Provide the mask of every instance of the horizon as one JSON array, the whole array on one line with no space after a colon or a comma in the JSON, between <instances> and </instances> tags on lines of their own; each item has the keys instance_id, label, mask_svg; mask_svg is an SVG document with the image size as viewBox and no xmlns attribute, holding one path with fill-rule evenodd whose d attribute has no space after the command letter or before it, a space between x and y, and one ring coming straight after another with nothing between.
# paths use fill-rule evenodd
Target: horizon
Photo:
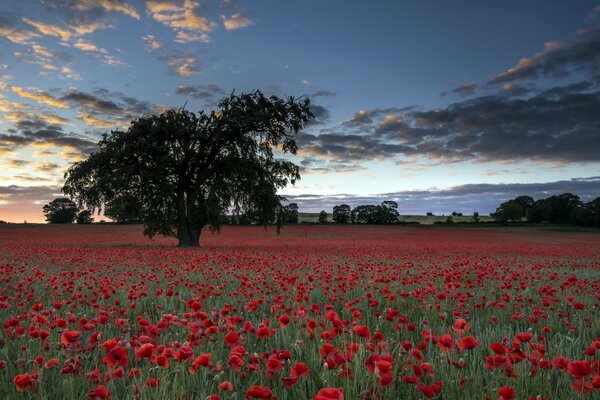
<instances>
[{"instance_id":1,"label":"horizon","mask_svg":"<svg viewBox=\"0 0 600 400\"><path fill-rule=\"evenodd\" d=\"M219 99L229 94L259 90L277 96L306 96L311 100L315 119L297 137L299 155L289 158L301 166L302 180L280 192L304 212L330 211L335 204L378 204L385 200L397 201L401 215L462 213L488 215L502 202L523 194L538 199L567 192L580 196L584 203L600 196L600 3L596 1L567 2L516 1L488 4L472 1L449 4L427 2L374 4L335 1L324 3L301 0L282 3L272 0L256 3L240 1L140 0L27 0L0 5L0 195L0 220L11 222L45 222L41 207L59 196L65 170L94 151L103 131L125 128L136 117L184 106L191 111L214 109Z\"/></svg>"}]
</instances>

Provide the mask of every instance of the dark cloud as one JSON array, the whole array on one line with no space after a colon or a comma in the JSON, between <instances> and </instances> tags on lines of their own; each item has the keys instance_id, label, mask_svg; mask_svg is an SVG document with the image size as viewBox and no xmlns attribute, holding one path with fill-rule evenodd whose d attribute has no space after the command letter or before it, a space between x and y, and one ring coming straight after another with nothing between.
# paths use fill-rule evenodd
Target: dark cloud
<instances>
[{"instance_id":1,"label":"dark cloud","mask_svg":"<svg viewBox=\"0 0 600 400\"><path fill-rule=\"evenodd\" d=\"M531 58L522 58L517 65L491 79L489 83L494 84L498 84L525 79L533 79L543 77L563 77L575 72L585 71L595 73L600 72L600 28L591 30L582 31L576 41L569 43L562 41L550 42L546 43L544 50L537 54Z\"/></svg>"},{"instance_id":2,"label":"dark cloud","mask_svg":"<svg viewBox=\"0 0 600 400\"><path fill-rule=\"evenodd\" d=\"M411 106L409 107L402 107L378 108L373 109L369 110L359 110L353 115L351 119L342 122L341 125L349 127L356 127L361 128L370 124L373 123L373 119L387 114L391 114L405 112L415 107Z\"/></svg>"},{"instance_id":3,"label":"dark cloud","mask_svg":"<svg viewBox=\"0 0 600 400\"><path fill-rule=\"evenodd\" d=\"M569 192L578 195L585 202L591 201L600 195L600 177L590 177L544 183L479 184L468 184L456 186L440 190L436 189L413 191L403 191L386 193L370 196L357 196L345 194L333 195L322 195L310 194L285 196L288 201L298 203L301 212L317 212L323 209L327 211L332 210L333 206L344 203L353 207L365 204L379 204L386 200L393 200L398 203L400 213L406 215L423 215L428 212L432 212L438 215L449 214L454 211L470 214L476 211L484 215L494 211L500 203L521 195L528 195L536 199L546 198L550 196Z\"/></svg>"},{"instance_id":4,"label":"dark cloud","mask_svg":"<svg viewBox=\"0 0 600 400\"><path fill-rule=\"evenodd\" d=\"M180 86L176 89L175 93L187 96L197 99L204 100L207 105L214 106L222 98L227 94L224 90L217 85L213 83L209 84L192 86Z\"/></svg>"},{"instance_id":5,"label":"dark cloud","mask_svg":"<svg viewBox=\"0 0 600 400\"><path fill-rule=\"evenodd\" d=\"M338 93L327 90L320 90L316 91L306 95L309 99L312 99L320 97L334 97L338 95L336 94Z\"/></svg>"},{"instance_id":6,"label":"dark cloud","mask_svg":"<svg viewBox=\"0 0 600 400\"><path fill-rule=\"evenodd\" d=\"M452 94L460 96L470 96L474 94L475 94L477 87L478 89L478 84L476 83L469 83L471 84L462 85L455 88L450 91ZM441 94L445 95L449 93L448 92L444 92Z\"/></svg>"},{"instance_id":7,"label":"dark cloud","mask_svg":"<svg viewBox=\"0 0 600 400\"><path fill-rule=\"evenodd\" d=\"M310 121L309 126L321 125L329 121L330 113L328 109L320 105L314 104L310 104L310 110L315 117Z\"/></svg>"},{"instance_id":8,"label":"dark cloud","mask_svg":"<svg viewBox=\"0 0 600 400\"><path fill-rule=\"evenodd\" d=\"M22 147L35 145L38 146L48 146L65 147L76 151L82 154L89 154L97 149L96 143L86 137L72 133L65 132L61 126L54 125L46 123L41 120L37 119L35 120L21 120L16 123L17 130L9 134L0 134L0 151L13 151Z\"/></svg>"},{"instance_id":9,"label":"dark cloud","mask_svg":"<svg viewBox=\"0 0 600 400\"><path fill-rule=\"evenodd\" d=\"M60 99L63 100L68 101L80 107L88 108L96 113L111 115L115 113L120 113L124 110L112 101L102 99L88 93L82 92L74 89L70 91Z\"/></svg>"},{"instance_id":10,"label":"dark cloud","mask_svg":"<svg viewBox=\"0 0 600 400\"><path fill-rule=\"evenodd\" d=\"M516 98L499 94L475 97L464 101L453 103L443 108L428 110L419 110L413 107L366 110L359 111L349 120L342 123L341 132L323 131L320 135L304 134L298 136L301 154L324 156L341 160L363 161L398 156L422 155L430 159L449 161L504 161L527 160L551 162L600 162L600 79L590 80L565 86L559 86L539 92L527 98Z\"/></svg>"},{"instance_id":11,"label":"dark cloud","mask_svg":"<svg viewBox=\"0 0 600 400\"><path fill-rule=\"evenodd\" d=\"M61 188L57 186L26 186L10 185L8 186L0 186L0 197L6 205L25 205L29 204L31 205L36 204L39 208L39 202L45 201L61 195Z\"/></svg>"}]
</instances>

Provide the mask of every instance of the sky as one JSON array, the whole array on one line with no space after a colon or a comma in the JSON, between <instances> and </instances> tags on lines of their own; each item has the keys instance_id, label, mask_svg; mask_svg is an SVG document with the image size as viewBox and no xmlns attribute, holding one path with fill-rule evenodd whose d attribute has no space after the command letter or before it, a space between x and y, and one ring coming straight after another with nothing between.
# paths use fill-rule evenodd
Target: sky
<instances>
[{"instance_id":1,"label":"sky","mask_svg":"<svg viewBox=\"0 0 600 400\"><path fill-rule=\"evenodd\" d=\"M164 0L1 0L0 11L0 220L15 222L43 222L42 206L60 195L67 167L93 153L102 132L126 128L134 118L184 106L193 111L214 109L221 98L230 94L259 90L270 95L310 98L315 119L296 137L300 150L292 159L301 166L302 180L280 192L306 212L330 211L335 204L376 204L388 199L398 201L400 214L492 213L501 202L524 194L537 199L571 191L586 202L600 196L600 3L596 1L410 1L224 0L218 1Z\"/></svg>"}]
</instances>

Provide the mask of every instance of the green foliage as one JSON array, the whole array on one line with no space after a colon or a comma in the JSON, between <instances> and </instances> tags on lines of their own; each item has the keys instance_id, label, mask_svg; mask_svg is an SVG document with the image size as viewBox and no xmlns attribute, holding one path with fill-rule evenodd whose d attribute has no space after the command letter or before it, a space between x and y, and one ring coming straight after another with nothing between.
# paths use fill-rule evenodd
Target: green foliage
<instances>
[{"instance_id":1,"label":"green foliage","mask_svg":"<svg viewBox=\"0 0 600 400\"><path fill-rule=\"evenodd\" d=\"M93 221L93 219L91 211L87 210L82 210L77 214L76 219L76 223L79 224L91 224Z\"/></svg>"},{"instance_id":2,"label":"green foliage","mask_svg":"<svg viewBox=\"0 0 600 400\"><path fill-rule=\"evenodd\" d=\"M67 198L57 198L49 203L43 206L43 212L47 221L50 223L55 224L73 223L76 217L78 210L77 204L71 200Z\"/></svg>"},{"instance_id":3,"label":"green foliage","mask_svg":"<svg viewBox=\"0 0 600 400\"><path fill-rule=\"evenodd\" d=\"M299 222L298 215L298 207L297 203L290 203L286 206L282 206L283 216L283 222L285 223L296 224Z\"/></svg>"},{"instance_id":4,"label":"green foliage","mask_svg":"<svg viewBox=\"0 0 600 400\"><path fill-rule=\"evenodd\" d=\"M382 224L393 224L398 222L399 214L397 210L397 203L393 201L385 201L380 205L364 205L358 206L352 210L351 219L353 223Z\"/></svg>"},{"instance_id":5,"label":"green foliage","mask_svg":"<svg viewBox=\"0 0 600 400\"><path fill-rule=\"evenodd\" d=\"M513 200L508 201L503 203L498 207L493 215L496 221L506 222L507 221L521 221L524 216L525 218L525 209L517 201Z\"/></svg>"},{"instance_id":6,"label":"green foliage","mask_svg":"<svg viewBox=\"0 0 600 400\"><path fill-rule=\"evenodd\" d=\"M350 222L351 214L351 209L349 205L345 204L340 204L342 205L337 205L333 207L333 211L332 218L336 223L346 223Z\"/></svg>"},{"instance_id":7,"label":"green foliage","mask_svg":"<svg viewBox=\"0 0 600 400\"><path fill-rule=\"evenodd\" d=\"M295 154L297 147L294 136L312 117L308 99L301 101L290 97L286 101L275 96L266 97L259 90L251 93L229 96L219 102L218 109L207 113L201 111L197 114L183 109L166 111L158 115L145 116L132 122L127 131L113 131L104 135L99 144L99 150L84 161L76 163L68 170L63 191L89 208L101 208L121 197L136 199L139 205L146 235L151 237L157 234L178 237L180 246L198 246L201 231L205 226L217 231L221 225L223 215L232 209L235 213L253 214L258 222L265 224L273 220L282 200L276 191L300 178L298 166L289 161L274 158L274 150Z\"/></svg>"},{"instance_id":8,"label":"green foliage","mask_svg":"<svg viewBox=\"0 0 600 400\"><path fill-rule=\"evenodd\" d=\"M105 205L104 212L105 215L114 221L120 224L130 224L142 222L143 215L141 205L139 201L135 197L121 194L111 200Z\"/></svg>"},{"instance_id":9,"label":"green foliage","mask_svg":"<svg viewBox=\"0 0 600 400\"><path fill-rule=\"evenodd\" d=\"M328 217L328 215L326 211L322 210L319 214L318 219L318 223L327 223Z\"/></svg>"}]
</instances>

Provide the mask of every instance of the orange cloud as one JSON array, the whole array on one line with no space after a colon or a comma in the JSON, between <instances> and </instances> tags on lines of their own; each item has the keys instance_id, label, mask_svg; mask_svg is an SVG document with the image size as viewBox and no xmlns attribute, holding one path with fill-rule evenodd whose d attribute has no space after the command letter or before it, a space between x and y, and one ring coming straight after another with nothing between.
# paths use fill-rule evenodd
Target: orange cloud
<instances>
[{"instance_id":1,"label":"orange cloud","mask_svg":"<svg viewBox=\"0 0 600 400\"><path fill-rule=\"evenodd\" d=\"M10 89L21 97L31 99L37 102L49 105L58 108L69 108L69 104L67 102L57 99L50 95L46 92L41 90L29 91L19 87L14 86Z\"/></svg>"}]
</instances>

